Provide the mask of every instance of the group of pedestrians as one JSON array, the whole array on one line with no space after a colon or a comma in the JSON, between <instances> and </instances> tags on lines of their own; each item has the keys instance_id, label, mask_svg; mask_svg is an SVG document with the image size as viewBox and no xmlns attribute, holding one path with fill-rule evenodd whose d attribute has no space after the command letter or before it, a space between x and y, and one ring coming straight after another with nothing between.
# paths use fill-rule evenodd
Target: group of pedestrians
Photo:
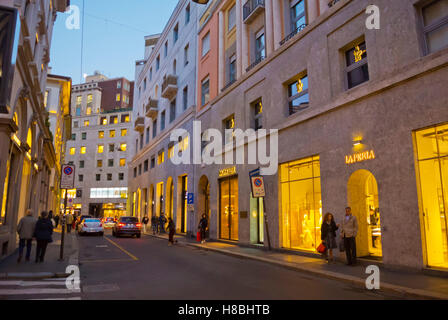
<instances>
[{"instance_id":1,"label":"group of pedestrians","mask_svg":"<svg viewBox=\"0 0 448 320\"><path fill-rule=\"evenodd\" d=\"M161 234L166 232L165 226L168 221L172 218L170 218L167 220L164 214L161 214L160 217L154 216L151 217L151 225L153 233L153 235L157 234ZM141 221L144 223L144 220ZM150 220L146 217L149 220L145 220L148 221Z\"/></svg>"},{"instance_id":2,"label":"group of pedestrians","mask_svg":"<svg viewBox=\"0 0 448 320\"><path fill-rule=\"evenodd\" d=\"M48 212L43 211L38 219L34 217L31 210L27 210L25 215L19 222L17 229L19 237L19 256L17 262L20 263L23 257L23 252L26 245L26 253L25 260L30 261L31 252L33 239L36 239L37 246L36 247L36 252L35 263L43 263L48 243L52 242L53 224Z\"/></svg>"},{"instance_id":3,"label":"group of pedestrians","mask_svg":"<svg viewBox=\"0 0 448 320\"><path fill-rule=\"evenodd\" d=\"M341 227L339 246L340 252L345 251L347 260L347 265L356 265L356 238L358 230L358 222L356 217L352 214L350 206L345 208L345 216L341 224L336 224L333 214L329 212L325 214L321 227L321 237L322 243L325 247L325 251L324 254L328 263L334 262L333 249L336 249L338 246L336 238L336 231Z\"/></svg>"}]
</instances>

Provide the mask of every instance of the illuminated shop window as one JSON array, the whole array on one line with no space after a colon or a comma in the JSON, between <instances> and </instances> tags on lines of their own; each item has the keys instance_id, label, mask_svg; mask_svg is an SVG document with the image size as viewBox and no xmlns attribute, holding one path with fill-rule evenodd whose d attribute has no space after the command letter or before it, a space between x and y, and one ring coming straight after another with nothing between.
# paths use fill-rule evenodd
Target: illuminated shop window
<instances>
[{"instance_id":1,"label":"illuminated shop window","mask_svg":"<svg viewBox=\"0 0 448 320\"><path fill-rule=\"evenodd\" d=\"M448 196L448 124L445 124L416 132L417 160L417 166L419 181L419 189L421 197L421 202L420 206L422 223L425 229L426 258L428 266L448 268L448 220L446 216L447 212Z\"/></svg>"},{"instance_id":2,"label":"illuminated shop window","mask_svg":"<svg viewBox=\"0 0 448 320\"><path fill-rule=\"evenodd\" d=\"M320 228L322 221L321 185L320 172L320 160L318 155L313 157L307 158L283 164L280 167L280 183L281 205L281 222L283 225L282 243L283 247L314 252L321 241L320 236Z\"/></svg>"},{"instance_id":3,"label":"illuminated shop window","mask_svg":"<svg viewBox=\"0 0 448 320\"><path fill-rule=\"evenodd\" d=\"M121 188L91 188L90 193L90 198L93 199L120 199L118 198L126 199L127 197L128 188L127 187L123 187Z\"/></svg>"}]
</instances>

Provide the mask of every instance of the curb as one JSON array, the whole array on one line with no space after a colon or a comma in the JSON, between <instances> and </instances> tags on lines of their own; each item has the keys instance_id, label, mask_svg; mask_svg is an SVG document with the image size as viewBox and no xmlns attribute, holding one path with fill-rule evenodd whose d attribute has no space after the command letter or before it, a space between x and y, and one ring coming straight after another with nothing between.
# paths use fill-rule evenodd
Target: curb
<instances>
[{"instance_id":1,"label":"curb","mask_svg":"<svg viewBox=\"0 0 448 320\"><path fill-rule=\"evenodd\" d=\"M240 258L254 260L263 262L289 269L294 271L298 271L310 274L324 277L329 279L342 281L365 289L365 280L354 276L345 275L334 272L323 271L302 267L291 263L287 263L261 257L238 253L232 252L226 250L201 246L202 245L186 242L185 245L208 251L212 251L223 254ZM411 298L429 299L444 300L448 300L448 295L443 294L420 289L415 289L382 282L381 287L378 291L385 292L407 296Z\"/></svg>"}]
</instances>

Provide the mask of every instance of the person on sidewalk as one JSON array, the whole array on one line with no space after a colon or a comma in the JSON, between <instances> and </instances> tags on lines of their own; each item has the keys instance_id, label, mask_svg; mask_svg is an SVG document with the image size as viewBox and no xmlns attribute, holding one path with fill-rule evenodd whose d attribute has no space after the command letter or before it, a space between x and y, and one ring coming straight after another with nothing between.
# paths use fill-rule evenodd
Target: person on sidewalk
<instances>
[{"instance_id":1,"label":"person on sidewalk","mask_svg":"<svg viewBox=\"0 0 448 320\"><path fill-rule=\"evenodd\" d=\"M321 239L326 247L326 254L327 262L330 263L334 262L333 249L337 248L336 237L336 232L340 225L335 223L333 214L329 212L325 214L321 227Z\"/></svg>"},{"instance_id":2,"label":"person on sidewalk","mask_svg":"<svg viewBox=\"0 0 448 320\"><path fill-rule=\"evenodd\" d=\"M54 217L55 224L55 228L57 228L59 224L59 217L60 219L59 214L56 214Z\"/></svg>"},{"instance_id":3,"label":"person on sidewalk","mask_svg":"<svg viewBox=\"0 0 448 320\"><path fill-rule=\"evenodd\" d=\"M66 216L66 221L67 233L71 233L71 230L73 226L74 218L72 214L70 213L69 212Z\"/></svg>"},{"instance_id":4,"label":"person on sidewalk","mask_svg":"<svg viewBox=\"0 0 448 320\"><path fill-rule=\"evenodd\" d=\"M23 251L26 244L26 261L30 260L31 251L32 247L32 241L37 219L32 216L32 210L28 209L25 216L21 218L17 227L17 232L19 236L19 256L17 262L20 263L23 255Z\"/></svg>"},{"instance_id":5,"label":"person on sidewalk","mask_svg":"<svg viewBox=\"0 0 448 320\"><path fill-rule=\"evenodd\" d=\"M346 213L342 224L341 237L344 241L344 245L347 259L347 265L356 265L356 238L358 230L358 222L356 217L352 215L350 206L345 208Z\"/></svg>"},{"instance_id":6,"label":"person on sidewalk","mask_svg":"<svg viewBox=\"0 0 448 320\"><path fill-rule=\"evenodd\" d=\"M35 262L38 263L38 262L43 263L48 243L52 242L53 226L52 222L48 217L48 213L45 211L41 212L41 216L37 222L35 227L34 236L37 241L36 256Z\"/></svg>"},{"instance_id":7,"label":"person on sidewalk","mask_svg":"<svg viewBox=\"0 0 448 320\"><path fill-rule=\"evenodd\" d=\"M204 243L205 241L206 235L206 231L208 226L208 222L207 218L205 214L203 214L201 219L199 222L198 228L200 232L201 238L201 243Z\"/></svg>"},{"instance_id":8,"label":"person on sidewalk","mask_svg":"<svg viewBox=\"0 0 448 320\"><path fill-rule=\"evenodd\" d=\"M171 218L168 219L168 224L167 228L169 232L169 243L168 245L170 246L174 244L175 225Z\"/></svg>"},{"instance_id":9,"label":"person on sidewalk","mask_svg":"<svg viewBox=\"0 0 448 320\"><path fill-rule=\"evenodd\" d=\"M156 216L152 216L151 221L152 231L153 229L153 235L155 235L157 233L158 229L158 220Z\"/></svg>"},{"instance_id":10,"label":"person on sidewalk","mask_svg":"<svg viewBox=\"0 0 448 320\"><path fill-rule=\"evenodd\" d=\"M159 227L160 233L165 233L165 225L167 221L166 218L163 213L162 213L159 218Z\"/></svg>"},{"instance_id":11,"label":"person on sidewalk","mask_svg":"<svg viewBox=\"0 0 448 320\"><path fill-rule=\"evenodd\" d=\"M145 215L142 219L142 221L144 233L146 233L146 227L149 221L149 219L147 215Z\"/></svg>"}]
</instances>

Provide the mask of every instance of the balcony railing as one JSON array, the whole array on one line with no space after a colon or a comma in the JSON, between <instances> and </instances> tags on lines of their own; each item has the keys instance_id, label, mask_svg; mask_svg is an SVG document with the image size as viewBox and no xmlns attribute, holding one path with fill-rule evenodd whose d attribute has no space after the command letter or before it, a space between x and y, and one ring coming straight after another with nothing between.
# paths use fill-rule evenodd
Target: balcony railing
<instances>
[{"instance_id":1,"label":"balcony railing","mask_svg":"<svg viewBox=\"0 0 448 320\"><path fill-rule=\"evenodd\" d=\"M249 0L244 4L243 9L243 19L244 23L250 23L258 14L264 10L265 6L265 1L263 0Z\"/></svg>"},{"instance_id":2,"label":"balcony railing","mask_svg":"<svg viewBox=\"0 0 448 320\"><path fill-rule=\"evenodd\" d=\"M135 121L134 130L137 131L141 133L144 131L144 121L145 121L144 117L140 116L139 115Z\"/></svg>"},{"instance_id":3,"label":"balcony railing","mask_svg":"<svg viewBox=\"0 0 448 320\"><path fill-rule=\"evenodd\" d=\"M292 32L286 37L282 40L280 42L280 47L292 38L297 34L299 33L307 27L307 24L302 24Z\"/></svg>"},{"instance_id":4,"label":"balcony railing","mask_svg":"<svg viewBox=\"0 0 448 320\"><path fill-rule=\"evenodd\" d=\"M146 106L146 117L148 117L154 119L157 117L158 111L158 100L155 100L150 98L147 105Z\"/></svg>"},{"instance_id":5,"label":"balcony railing","mask_svg":"<svg viewBox=\"0 0 448 320\"><path fill-rule=\"evenodd\" d=\"M230 80L221 90L221 92L223 92L228 88L234 83L236 82L236 79L232 79L234 80Z\"/></svg>"},{"instance_id":6,"label":"balcony railing","mask_svg":"<svg viewBox=\"0 0 448 320\"><path fill-rule=\"evenodd\" d=\"M169 99L170 99L174 98L177 93L178 88L177 81L177 77L173 75L167 75L162 84L162 97Z\"/></svg>"},{"instance_id":7,"label":"balcony railing","mask_svg":"<svg viewBox=\"0 0 448 320\"><path fill-rule=\"evenodd\" d=\"M341 0L330 0L328 4L328 8L329 6L330 8L336 4L336 3L340 1Z\"/></svg>"},{"instance_id":8,"label":"balcony railing","mask_svg":"<svg viewBox=\"0 0 448 320\"><path fill-rule=\"evenodd\" d=\"M255 60L247 69L246 67L246 72L248 72L261 62L266 58L263 56L261 56Z\"/></svg>"}]
</instances>

